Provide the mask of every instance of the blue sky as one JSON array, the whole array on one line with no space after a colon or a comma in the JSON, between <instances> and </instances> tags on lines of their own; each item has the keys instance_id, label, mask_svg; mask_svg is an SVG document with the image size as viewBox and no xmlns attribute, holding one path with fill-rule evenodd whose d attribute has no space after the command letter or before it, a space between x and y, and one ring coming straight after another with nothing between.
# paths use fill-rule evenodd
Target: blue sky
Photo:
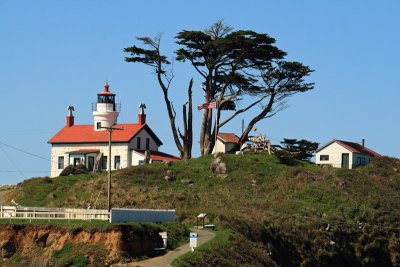
<instances>
[{"instance_id":1,"label":"blue sky","mask_svg":"<svg viewBox=\"0 0 400 267\"><path fill-rule=\"evenodd\" d=\"M67 105L75 105L75 120L79 125L92 123L91 104L107 79L122 106L119 122L128 123L136 122L139 102L146 103L149 124L164 142L163 151L178 154L174 145L159 87L150 68L143 65L124 62L123 48L137 43L135 37L163 33L162 51L172 59L175 48L174 37L182 29L203 30L219 19L237 29L250 29L268 34L277 39L277 46L288 53L287 59L302 62L315 70L309 80L315 83L315 90L291 97L288 109L257 125L259 132L266 133L275 144L284 137L309 139L323 144L333 139L361 142L362 138L366 139L366 145L382 154L400 157L399 127L400 104L399 78L400 40L398 28L400 24L400 1L293 1L243 1L76 1L0 1L0 34L0 92L1 98L0 111L3 120L0 133L0 183L15 183L31 177L49 175L50 163L42 158L50 158L50 146L47 142L65 123ZM184 101L185 90L191 76L195 79L195 104L202 103L200 87L201 80L187 63L174 63L175 76L172 95L175 103L179 108ZM221 131L241 133L241 119L249 120L251 113L224 127ZM195 112L195 124L198 129L201 112ZM198 133L194 145L195 155L198 155ZM23 153L15 148L37 155L41 158Z\"/></svg>"}]
</instances>

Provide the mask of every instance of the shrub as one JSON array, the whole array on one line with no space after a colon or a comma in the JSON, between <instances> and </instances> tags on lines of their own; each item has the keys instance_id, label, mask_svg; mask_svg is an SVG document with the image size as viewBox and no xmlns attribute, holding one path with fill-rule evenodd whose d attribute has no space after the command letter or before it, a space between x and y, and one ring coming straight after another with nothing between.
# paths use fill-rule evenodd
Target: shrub
<instances>
[{"instance_id":1,"label":"shrub","mask_svg":"<svg viewBox=\"0 0 400 267\"><path fill-rule=\"evenodd\" d=\"M288 165L294 165L296 157L296 155L284 150L278 150L274 152L276 153L275 154L280 163Z\"/></svg>"},{"instance_id":2,"label":"shrub","mask_svg":"<svg viewBox=\"0 0 400 267\"><path fill-rule=\"evenodd\" d=\"M89 172L85 165L81 164L80 165L74 166L70 165L65 168L60 174L60 176L75 175L79 174L88 173Z\"/></svg>"}]
</instances>

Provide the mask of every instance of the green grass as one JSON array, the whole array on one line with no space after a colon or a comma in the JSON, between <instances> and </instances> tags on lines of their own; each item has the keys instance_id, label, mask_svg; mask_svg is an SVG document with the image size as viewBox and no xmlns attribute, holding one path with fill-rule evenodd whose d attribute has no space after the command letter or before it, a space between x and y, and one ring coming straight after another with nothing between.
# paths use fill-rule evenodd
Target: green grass
<instances>
[{"instance_id":1,"label":"green grass","mask_svg":"<svg viewBox=\"0 0 400 267\"><path fill-rule=\"evenodd\" d=\"M214 231L212 231L216 234L214 238L210 241L197 248L196 248L194 252L190 252L181 256L173 261L171 264L172 266L176 267L180 266L184 266L186 262L199 262L204 256L212 251L216 245L227 245L232 232L230 229L218 229Z\"/></svg>"},{"instance_id":2,"label":"green grass","mask_svg":"<svg viewBox=\"0 0 400 267\"><path fill-rule=\"evenodd\" d=\"M392 223L400 218L400 203L394 201L400 194L400 177L398 163L390 159L378 161L354 170L345 170L319 167L314 164L299 162L293 166L282 165L274 156L255 154L247 154L243 156L221 155L228 168L228 178L218 178L209 168L212 156L177 163L170 167L160 164L144 165L113 172L113 188L112 203L116 207L177 209L178 220L192 223L199 212L206 212L212 220L222 214L227 214L233 216L245 214L257 218L265 218L265 212L285 213L356 221L363 218L363 214L370 213L369 219L372 224L378 222L393 226ZM99 208L106 208L107 203L106 176L102 174L57 177L53 179L45 178L32 178L18 185L16 191L11 194L17 202L24 206L75 207L85 208L89 206ZM169 183L164 180L167 170L174 171L175 181ZM195 183L189 186L179 181L183 179L192 179ZM391 219L386 218L387 212L391 213Z\"/></svg>"},{"instance_id":3,"label":"green grass","mask_svg":"<svg viewBox=\"0 0 400 267\"><path fill-rule=\"evenodd\" d=\"M58 250L53 253L52 262L57 266L65 266L84 267L89 264L89 258L88 260L89 255L93 258L92 265L101 265L106 255L106 249L101 245L74 244L66 243L62 249Z\"/></svg>"}]
</instances>

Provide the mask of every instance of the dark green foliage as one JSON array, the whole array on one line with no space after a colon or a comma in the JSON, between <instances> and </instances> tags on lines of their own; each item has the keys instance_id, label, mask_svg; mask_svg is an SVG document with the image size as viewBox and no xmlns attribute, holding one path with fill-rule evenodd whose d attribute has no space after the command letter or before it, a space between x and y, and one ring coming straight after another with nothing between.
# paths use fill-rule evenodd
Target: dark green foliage
<instances>
[{"instance_id":1,"label":"dark green foliage","mask_svg":"<svg viewBox=\"0 0 400 267\"><path fill-rule=\"evenodd\" d=\"M240 144L244 141L255 124L262 120L270 117L286 107L286 98L300 92L304 92L314 88L314 83L308 83L304 80L313 70L301 63L285 61L286 52L279 49L275 44L276 40L265 33L260 33L250 30L235 30L221 21L217 21L210 27L202 31L196 30L184 30L178 33L176 37L179 47L175 52L177 61L182 62L188 61L203 80L204 99L198 102L208 102L217 100L220 105L216 112L217 119L214 119L207 109L203 111L200 133L200 149L201 155L210 154L213 149L217 128L225 125L238 115L255 107L262 107L250 121L240 139ZM160 52L160 35L155 38L143 37L137 39L149 49L144 49L136 46L128 47L123 50L131 56L124 58L128 62L139 62L153 67L157 73L157 77L166 98L173 75L167 75L166 66L171 63ZM177 139L174 122L175 115L171 115L170 99L166 102L175 140ZM221 122L221 114L226 111L236 111ZM167 81L168 87L162 82L163 77Z\"/></svg>"},{"instance_id":2,"label":"dark green foliage","mask_svg":"<svg viewBox=\"0 0 400 267\"><path fill-rule=\"evenodd\" d=\"M54 251L52 259L56 266L64 266L83 267L88 266L89 262L88 256L89 254L93 256L93 262L91 262L91 266L98 266L103 265L103 261L105 257L106 253L104 246L100 245L76 244L66 243L60 250Z\"/></svg>"},{"instance_id":3,"label":"dark green foliage","mask_svg":"<svg viewBox=\"0 0 400 267\"><path fill-rule=\"evenodd\" d=\"M363 167L366 170L371 174L382 175L387 177L393 175L400 174L400 160L396 158L386 157L373 157L370 163Z\"/></svg>"},{"instance_id":4,"label":"dark green foliage","mask_svg":"<svg viewBox=\"0 0 400 267\"><path fill-rule=\"evenodd\" d=\"M89 173L89 172L85 165L81 164L80 164L76 166L70 165L65 168L64 169L60 174L60 176L75 175L80 174Z\"/></svg>"},{"instance_id":5,"label":"dark green foliage","mask_svg":"<svg viewBox=\"0 0 400 267\"><path fill-rule=\"evenodd\" d=\"M288 165L294 165L297 157L297 155L288 151L284 150L277 150L276 149L275 154L280 163Z\"/></svg>"},{"instance_id":6,"label":"dark green foliage","mask_svg":"<svg viewBox=\"0 0 400 267\"><path fill-rule=\"evenodd\" d=\"M315 153L318 148L318 143L302 139L302 140L284 138L284 139L285 140L280 143L284 146L284 150L290 153L294 154L296 159L301 160L309 161L310 159Z\"/></svg>"}]
</instances>

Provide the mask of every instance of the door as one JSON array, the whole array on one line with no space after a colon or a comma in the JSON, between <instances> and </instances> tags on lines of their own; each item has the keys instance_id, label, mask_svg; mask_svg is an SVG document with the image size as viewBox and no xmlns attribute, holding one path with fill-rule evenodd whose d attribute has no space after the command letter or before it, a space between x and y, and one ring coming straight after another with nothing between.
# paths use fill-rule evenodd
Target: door
<instances>
[{"instance_id":1,"label":"door","mask_svg":"<svg viewBox=\"0 0 400 267\"><path fill-rule=\"evenodd\" d=\"M347 169L349 169L349 154L347 153L343 153L342 156L342 162L341 167Z\"/></svg>"},{"instance_id":2,"label":"door","mask_svg":"<svg viewBox=\"0 0 400 267\"><path fill-rule=\"evenodd\" d=\"M88 156L88 169L89 171L93 171L94 165L94 157L92 156Z\"/></svg>"},{"instance_id":3,"label":"door","mask_svg":"<svg viewBox=\"0 0 400 267\"><path fill-rule=\"evenodd\" d=\"M73 166L76 166L80 164L81 159L79 158L74 158L73 161Z\"/></svg>"}]
</instances>

